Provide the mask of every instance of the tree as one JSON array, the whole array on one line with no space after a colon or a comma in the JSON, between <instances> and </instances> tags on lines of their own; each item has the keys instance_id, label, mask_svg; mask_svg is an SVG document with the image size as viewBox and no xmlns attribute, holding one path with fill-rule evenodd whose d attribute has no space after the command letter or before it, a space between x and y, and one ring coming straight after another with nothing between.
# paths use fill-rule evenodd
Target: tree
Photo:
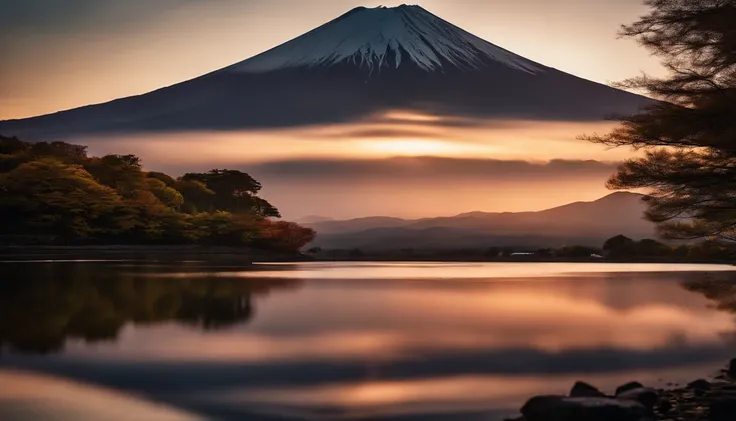
<instances>
[{"instance_id":1,"label":"tree","mask_svg":"<svg viewBox=\"0 0 736 421\"><path fill-rule=\"evenodd\" d=\"M637 254L641 256L652 257L664 257L673 254L673 250L666 245L658 241L651 239L641 239L636 245L636 250Z\"/></svg>"},{"instance_id":2,"label":"tree","mask_svg":"<svg viewBox=\"0 0 736 421\"><path fill-rule=\"evenodd\" d=\"M264 217L280 217L279 211L267 201L257 196L262 187L260 183L254 179L249 174L236 170L223 170L215 169L205 173L187 173L182 178L183 182L200 182L215 194L196 198L198 203L197 209L208 211L220 210L235 213L251 213Z\"/></svg>"},{"instance_id":3,"label":"tree","mask_svg":"<svg viewBox=\"0 0 736 421\"><path fill-rule=\"evenodd\" d=\"M609 189L642 188L648 190L646 218L658 224L660 234L666 238L683 239L705 237L736 239L736 30L736 0L649 0L645 2L651 9L650 13L631 25L622 27L621 35L634 38L661 59L669 74L663 78L643 76L625 81L620 86L641 90L660 100L635 115L618 118L621 125L606 135L583 137L593 142L611 146L626 146L644 150L644 156L628 160L608 182Z\"/></svg>"},{"instance_id":4,"label":"tree","mask_svg":"<svg viewBox=\"0 0 736 421\"><path fill-rule=\"evenodd\" d=\"M102 184L116 189L122 196L127 198L135 196L137 192L145 188L145 179L140 160L136 155L107 155L100 158L92 158L85 163L85 168Z\"/></svg>"},{"instance_id":5,"label":"tree","mask_svg":"<svg viewBox=\"0 0 736 421\"><path fill-rule=\"evenodd\" d=\"M304 246L314 240L316 234L314 230L304 227L292 222L280 221L273 222L267 219L262 221L261 226L261 233L256 243L263 248L279 251L296 252Z\"/></svg>"},{"instance_id":6,"label":"tree","mask_svg":"<svg viewBox=\"0 0 736 421\"><path fill-rule=\"evenodd\" d=\"M561 248L558 252L558 256L564 257L577 258L585 258L589 257L593 254L599 254L600 250L596 248L592 247L577 245L573 245L571 246L565 246Z\"/></svg>"},{"instance_id":7,"label":"tree","mask_svg":"<svg viewBox=\"0 0 736 421\"><path fill-rule=\"evenodd\" d=\"M617 235L617 236L610 238L604 242L603 247L603 251L609 255L613 257L622 257L634 255L635 251L636 242L629 238L622 235Z\"/></svg>"},{"instance_id":8,"label":"tree","mask_svg":"<svg viewBox=\"0 0 736 421\"><path fill-rule=\"evenodd\" d=\"M198 212L212 211L212 197L216 194L211 190L202 182L190 179L183 179L183 178L177 181L176 188L182 194L184 201L182 208L183 211L190 214L195 214Z\"/></svg>"},{"instance_id":9,"label":"tree","mask_svg":"<svg viewBox=\"0 0 736 421\"><path fill-rule=\"evenodd\" d=\"M8 173L0 175L0 214L4 222L2 225L4 234L17 234L41 236L50 238L61 237L72 240L85 239L108 232L115 232L130 223L130 213L124 208L122 199L114 189L100 185L82 166L65 164L54 158L44 158L21 165Z\"/></svg>"},{"instance_id":10,"label":"tree","mask_svg":"<svg viewBox=\"0 0 736 421\"><path fill-rule=\"evenodd\" d=\"M0 218L4 222L0 229L0 237L7 242L55 242L60 244L77 242L117 244L199 244L260 247L280 251L295 252L314 238L314 231L286 222L272 222L266 218L279 216L278 210L265 200L257 196L262 184L245 173L233 170L213 170L203 174L191 173L177 180L163 173L143 171L140 159L134 155L108 155L101 157L88 157L85 146L57 142L47 143L32 143L0 136Z\"/></svg>"},{"instance_id":11,"label":"tree","mask_svg":"<svg viewBox=\"0 0 736 421\"><path fill-rule=\"evenodd\" d=\"M0 154L8 155L15 154L28 151L31 147L31 145L18 139L17 137L5 137L0 135Z\"/></svg>"},{"instance_id":12,"label":"tree","mask_svg":"<svg viewBox=\"0 0 736 421\"><path fill-rule=\"evenodd\" d=\"M151 193L160 201L169 208L177 209L184 204L184 199L180 192L171 187L167 186L164 182L159 179L153 178L146 178L146 182Z\"/></svg>"}]
</instances>

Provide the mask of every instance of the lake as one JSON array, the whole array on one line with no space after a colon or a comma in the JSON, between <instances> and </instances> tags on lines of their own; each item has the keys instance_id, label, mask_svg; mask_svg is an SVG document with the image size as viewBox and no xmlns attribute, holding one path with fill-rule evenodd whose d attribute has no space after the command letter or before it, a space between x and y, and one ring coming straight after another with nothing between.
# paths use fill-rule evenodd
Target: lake
<instances>
[{"instance_id":1,"label":"lake","mask_svg":"<svg viewBox=\"0 0 736 421\"><path fill-rule=\"evenodd\" d=\"M736 287L731 287L736 267L711 265L572 263L343 263L267 264L248 266L217 266L199 262L0 262L0 419L18 421L129 420L500 420L511 415L533 394L564 393L580 378L610 392L618 385L634 379L653 386L688 381L711 375L736 355Z\"/></svg>"}]
</instances>

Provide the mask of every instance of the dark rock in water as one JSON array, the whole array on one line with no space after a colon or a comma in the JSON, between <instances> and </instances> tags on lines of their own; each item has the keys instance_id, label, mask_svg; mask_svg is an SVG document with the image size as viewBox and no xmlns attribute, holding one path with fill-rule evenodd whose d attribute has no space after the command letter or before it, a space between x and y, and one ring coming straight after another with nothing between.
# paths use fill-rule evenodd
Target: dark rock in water
<instances>
[{"instance_id":1,"label":"dark rock in water","mask_svg":"<svg viewBox=\"0 0 736 421\"><path fill-rule=\"evenodd\" d=\"M699 379L687 384L687 387L691 389L703 391L706 391L711 389L711 383L706 380L702 379Z\"/></svg>"},{"instance_id":2,"label":"dark rock in water","mask_svg":"<svg viewBox=\"0 0 736 421\"><path fill-rule=\"evenodd\" d=\"M590 384L580 381L579 381L574 384L569 394L570 397L605 397L606 395L601 392L596 388Z\"/></svg>"},{"instance_id":3,"label":"dark rock in water","mask_svg":"<svg viewBox=\"0 0 736 421\"><path fill-rule=\"evenodd\" d=\"M665 414L666 414L674 407L668 398L663 398L665 399L662 399L658 402L657 407L660 413Z\"/></svg>"},{"instance_id":4,"label":"dark rock in water","mask_svg":"<svg viewBox=\"0 0 736 421\"><path fill-rule=\"evenodd\" d=\"M527 421L639 421L648 414L647 409L638 402L631 400L619 400L610 398L594 397L569 397L548 395L533 397L521 408L521 412Z\"/></svg>"},{"instance_id":5,"label":"dark rock in water","mask_svg":"<svg viewBox=\"0 0 736 421\"><path fill-rule=\"evenodd\" d=\"M615 394L617 396L620 394L629 390L642 388L645 386L639 382L633 381L620 386L616 389Z\"/></svg>"},{"instance_id":6,"label":"dark rock in water","mask_svg":"<svg viewBox=\"0 0 736 421\"><path fill-rule=\"evenodd\" d=\"M736 420L736 399L728 399L726 400L716 401L711 404L708 416L709 421L732 421Z\"/></svg>"},{"instance_id":7,"label":"dark rock in water","mask_svg":"<svg viewBox=\"0 0 736 421\"><path fill-rule=\"evenodd\" d=\"M659 394L656 390L651 388L642 387L640 388L628 390L617 395L616 398L620 400L633 401L640 403L651 412L659 400Z\"/></svg>"},{"instance_id":8,"label":"dark rock in water","mask_svg":"<svg viewBox=\"0 0 736 421\"><path fill-rule=\"evenodd\" d=\"M736 378L736 358L735 358L730 361L728 371L727 369L727 373L730 377L735 378Z\"/></svg>"}]
</instances>

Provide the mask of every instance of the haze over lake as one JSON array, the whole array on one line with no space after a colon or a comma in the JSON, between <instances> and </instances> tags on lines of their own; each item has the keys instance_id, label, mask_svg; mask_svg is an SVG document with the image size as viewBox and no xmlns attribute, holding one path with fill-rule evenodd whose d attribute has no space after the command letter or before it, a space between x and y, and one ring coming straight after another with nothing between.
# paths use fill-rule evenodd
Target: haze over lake
<instances>
[{"instance_id":1,"label":"haze over lake","mask_svg":"<svg viewBox=\"0 0 736 421\"><path fill-rule=\"evenodd\" d=\"M690 380L717 370L733 353L734 316L715 309L705 296L685 286L703 279L728 279L734 275L734 266L698 265L528 263L319 263L257 265L250 267L128 262L1 263L0 317L0 420L75 420L82 414L91 419L153 419L157 420L460 419L498 420L513 413L532 394L565 393L576 379L584 379L608 391L632 378L653 385Z\"/></svg>"}]
</instances>

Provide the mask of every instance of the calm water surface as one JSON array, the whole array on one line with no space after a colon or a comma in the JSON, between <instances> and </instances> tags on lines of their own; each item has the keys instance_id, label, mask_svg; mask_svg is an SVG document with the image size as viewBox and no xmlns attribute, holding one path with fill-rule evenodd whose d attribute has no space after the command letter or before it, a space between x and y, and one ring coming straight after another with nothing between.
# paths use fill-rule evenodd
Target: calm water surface
<instances>
[{"instance_id":1,"label":"calm water surface","mask_svg":"<svg viewBox=\"0 0 736 421\"><path fill-rule=\"evenodd\" d=\"M216 266L193 262L175 264L119 262L0 262L0 420L340 420L498 420L513 413L532 394L566 392L575 380L583 379L608 390L633 378L652 385L696 379L711 374L736 354L735 335L736 294L729 281L736 276L732 266L505 263L474 264L438 263L363 263L258 265L252 268Z\"/></svg>"}]
</instances>

